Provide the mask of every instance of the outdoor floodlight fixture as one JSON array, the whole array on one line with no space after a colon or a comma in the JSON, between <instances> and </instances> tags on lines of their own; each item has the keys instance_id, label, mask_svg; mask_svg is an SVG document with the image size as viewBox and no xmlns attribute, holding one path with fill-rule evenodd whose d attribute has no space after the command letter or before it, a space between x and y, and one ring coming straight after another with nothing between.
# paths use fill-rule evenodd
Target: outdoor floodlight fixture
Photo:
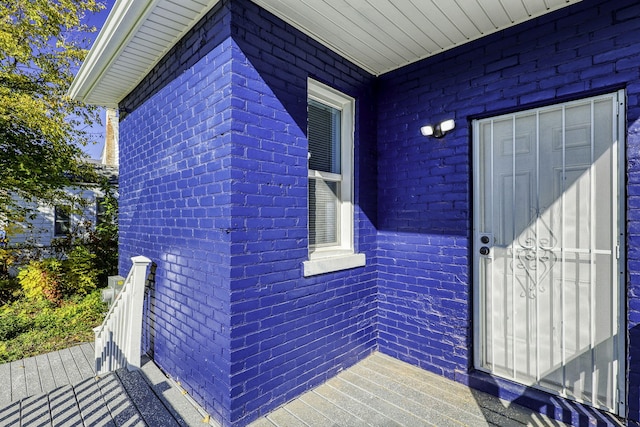
<instances>
[{"instance_id":1,"label":"outdoor floodlight fixture","mask_svg":"<svg viewBox=\"0 0 640 427\"><path fill-rule=\"evenodd\" d=\"M455 128L455 123L454 119L449 119L436 124L435 126L429 125L424 126L420 129L423 136L432 136L436 138L442 138L448 132Z\"/></svg>"}]
</instances>

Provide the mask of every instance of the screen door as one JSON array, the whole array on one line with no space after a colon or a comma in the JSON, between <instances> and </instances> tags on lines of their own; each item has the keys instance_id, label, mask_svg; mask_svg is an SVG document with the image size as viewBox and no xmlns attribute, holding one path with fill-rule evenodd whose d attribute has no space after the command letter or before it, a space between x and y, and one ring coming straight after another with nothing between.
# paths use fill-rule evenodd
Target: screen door
<instances>
[{"instance_id":1,"label":"screen door","mask_svg":"<svg viewBox=\"0 0 640 427\"><path fill-rule=\"evenodd\" d=\"M624 341L620 334L621 302L622 298L620 248L622 237L620 200L621 192L619 169L622 146L619 142L619 111L624 111L623 92L486 119L474 121L474 194L475 360L477 368L508 379L614 412L623 411L623 385Z\"/></svg>"}]
</instances>

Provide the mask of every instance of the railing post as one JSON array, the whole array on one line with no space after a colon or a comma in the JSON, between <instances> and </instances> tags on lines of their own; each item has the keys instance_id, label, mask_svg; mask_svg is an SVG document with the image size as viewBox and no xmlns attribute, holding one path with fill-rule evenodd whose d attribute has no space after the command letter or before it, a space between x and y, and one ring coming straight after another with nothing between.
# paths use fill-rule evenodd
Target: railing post
<instances>
[{"instance_id":1,"label":"railing post","mask_svg":"<svg viewBox=\"0 0 640 427\"><path fill-rule=\"evenodd\" d=\"M128 370L132 370L139 369L141 364L141 348L144 289L146 278L147 267L151 264L151 260L143 256L136 256L131 258L133 265L133 274L132 281L131 298L129 306L129 322L126 326L128 329L128 341L125 346L125 356Z\"/></svg>"}]
</instances>

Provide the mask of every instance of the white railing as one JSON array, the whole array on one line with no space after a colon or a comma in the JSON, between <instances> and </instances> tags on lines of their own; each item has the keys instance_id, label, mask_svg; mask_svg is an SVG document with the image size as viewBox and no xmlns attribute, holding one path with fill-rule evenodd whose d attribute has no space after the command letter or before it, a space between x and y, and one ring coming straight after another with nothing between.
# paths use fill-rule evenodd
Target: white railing
<instances>
[{"instance_id":1,"label":"white railing","mask_svg":"<svg viewBox=\"0 0 640 427\"><path fill-rule=\"evenodd\" d=\"M144 295L144 289L147 273L147 267L151 264L151 260L143 256L131 257L133 265L120 292L111 306L101 326L94 328L95 336L95 352L96 374L103 374L124 367L133 370L140 368L142 323Z\"/></svg>"}]
</instances>

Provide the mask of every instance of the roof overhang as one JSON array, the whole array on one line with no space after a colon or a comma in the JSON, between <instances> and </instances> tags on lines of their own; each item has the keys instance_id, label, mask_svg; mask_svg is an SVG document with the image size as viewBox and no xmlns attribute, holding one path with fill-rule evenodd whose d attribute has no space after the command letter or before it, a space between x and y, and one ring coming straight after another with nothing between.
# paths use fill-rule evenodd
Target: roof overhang
<instances>
[{"instance_id":1,"label":"roof overhang","mask_svg":"<svg viewBox=\"0 0 640 427\"><path fill-rule=\"evenodd\" d=\"M219 0L117 0L73 82L69 90L69 96L89 104L113 108L117 108L119 102L136 87L161 59Z\"/></svg>"},{"instance_id":2,"label":"roof overhang","mask_svg":"<svg viewBox=\"0 0 640 427\"><path fill-rule=\"evenodd\" d=\"M254 0L252 1L374 75L382 74L575 3L582 0L378 0L374 2L359 0ZM115 108L120 101L135 88L162 58L219 0L117 0L104 26L77 75L69 91L70 96L87 103Z\"/></svg>"}]
</instances>

